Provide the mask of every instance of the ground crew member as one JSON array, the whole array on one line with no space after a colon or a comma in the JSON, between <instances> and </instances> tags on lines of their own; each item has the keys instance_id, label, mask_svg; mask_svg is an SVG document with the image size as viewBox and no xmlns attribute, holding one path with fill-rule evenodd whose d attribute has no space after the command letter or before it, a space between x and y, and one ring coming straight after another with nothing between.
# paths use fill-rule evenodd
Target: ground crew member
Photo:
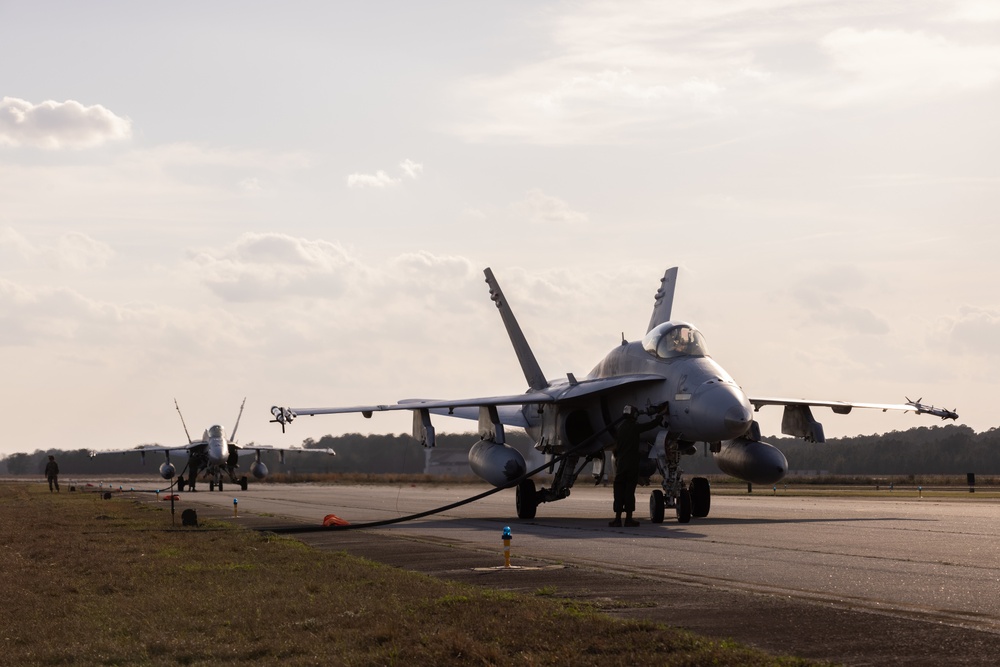
<instances>
[{"instance_id":1,"label":"ground crew member","mask_svg":"<svg viewBox=\"0 0 1000 667\"><path fill-rule=\"evenodd\" d=\"M53 455L48 456L48 461L45 468L45 474L49 484L50 492L54 491L59 492L58 476L59 472L59 468Z\"/></svg>"},{"instance_id":2,"label":"ground crew member","mask_svg":"<svg viewBox=\"0 0 1000 667\"><path fill-rule=\"evenodd\" d=\"M637 420L638 408L627 404L624 409L625 418L619 425L616 438L616 449L614 454L615 474L613 486L615 518L608 525L612 527L635 527L640 523L632 518L635 507L635 490L638 482L640 463L640 435L644 432L660 426L663 418L659 417L646 424L640 425ZM623 524L621 518L622 511L626 516Z\"/></svg>"}]
</instances>

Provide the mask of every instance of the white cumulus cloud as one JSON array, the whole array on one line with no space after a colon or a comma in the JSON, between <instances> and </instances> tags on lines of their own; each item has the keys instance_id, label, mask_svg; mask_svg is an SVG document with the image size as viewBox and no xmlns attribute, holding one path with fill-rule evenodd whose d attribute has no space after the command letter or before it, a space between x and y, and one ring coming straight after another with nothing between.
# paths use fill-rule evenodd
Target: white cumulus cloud
<instances>
[{"instance_id":1,"label":"white cumulus cloud","mask_svg":"<svg viewBox=\"0 0 1000 667\"><path fill-rule=\"evenodd\" d=\"M381 189L396 186L402 181L402 177L395 177L382 170L378 170L373 174L356 172L347 176L346 181L348 187L353 189L362 188L372 188ZM397 165L402 171L402 175L414 180L418 178L423 171L424 165L409 159L404 159Z\"/></svg>"},{"instance_id":2,"label":"white cumulus cloud","mask_svg":"<svg viewBox=\"0 0 1000 667\"><path fill-rule=\"evenodd\" d=\"M115 254L113 249L108 244L78 232L69 232L49 241L33 242L12 228L8 227L0 229L0 258L5 258L8 264L20 261L24 263L41 263L56 269L86 270L105 267Z\"/></svg>"},{"instance_id":3,"label":"white cumulus cloud","mask_svg":"<svg viewBox=\"0 0 1000 667\"><path fill-rule=\"evenodd\" d=\"M400 163L399 166L409 178L416 179L422 172L424 167L423 164L414 162L408 159L406 159Z\"/></svg>"},{"instance_id":4,"label":"white cumulus cloud","mask_svg":"<svg viewBox=\"0 0 1000 667\"><path fill-rule=\"evenodd\" d=\"M46 101L36 104L18 98L4 97L0 102L0 145L24 146L48 149L78 149L94 147L113 141L131 138L131 120L118 116L101 105L85 106L76 101L68 100L64 102Z\"/></svg>"},{"instance_id":5,"label":"white cumulus cloud","mask_svg":"<svg viewBox=\"0 0 1000 667\"><path fill-rule=\"evenodd\" d=\"M321 240L310 240L277 233L246 233L234 243L218 251L204 250L193 254L192 261L201 279L211 290L226 300L240 302L268 300L279 296L318 295L334 296L342 292L345 286L363 267L339 245Z\"/></svg>"},{"instance_id":6,"label":"white cumulus cloud","mask_svg":"<svg viewBox=\"0 0 1000 667\"><path fill-rule=\"evenodd\" d=\"M514 206L516 214L522 215L533 224L549 225L556 224L581 224L588 222L588 216L584 213L575 210L564 200L554 196L546 194L541 189L531 189L526 193L525 198Z\"/></svg>"},{"instance_id":7,"label":"white cumulus cloud","mask_svg":"<svg viewBox=\"0 0 1000 667\"><path fill-rule=\"evenodd\" d=\"M820 41L821 48L832 60L835 67L852 79L846 85L831 92L827 98L836 103L844 103L901 96L921 97L983 89L1000 81L1000 45L956 44L942 36L921 31L909 31L890 29L861 30L848 27L832 31Z\"/></svg>"},{"instance_id":8,"label":"white cumulus cloud","mask_svg":"<svg viewBox=\"0 0 1000 667\"><path fill-rule=\"evenodd\" d=\"M354 173L347 176L346 182L349 188L384 188L396 185L400 182L400 179L392 177L382 170L378 170L375 174Z\"/></svg>"}]
</instances>

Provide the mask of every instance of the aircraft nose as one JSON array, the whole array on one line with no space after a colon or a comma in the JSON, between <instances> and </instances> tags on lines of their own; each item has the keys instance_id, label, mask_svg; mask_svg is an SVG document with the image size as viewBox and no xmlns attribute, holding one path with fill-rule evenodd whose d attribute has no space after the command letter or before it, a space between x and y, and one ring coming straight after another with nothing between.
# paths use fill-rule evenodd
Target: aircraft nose
<instances>
[{"instance_id":1,"label":"aircraft nose","mask_svg":"<svg viewBox=\"0 0 1000 667\"><path fill-rule=\"evenodd\" d=\"M726 412L724 418L725 429L732 435L724 439L731 439L737 437L746 433L749 428L753 418L750 409L741 404L731 405Z\"/></svg>"},{"instance_id":2,"label":"aircraft nose","mask_svg":"<svg viewBox=\"0 0 1000 667\"><path fill-rule=\"evenodd\" d=\"M749 429L753 419L749 401L740 389L734 385L712 382L707 384L693 397L691 408L694 429L698 434L696 439L711 442L735 439L743 435Z\"/></svg>"}]
</instances>

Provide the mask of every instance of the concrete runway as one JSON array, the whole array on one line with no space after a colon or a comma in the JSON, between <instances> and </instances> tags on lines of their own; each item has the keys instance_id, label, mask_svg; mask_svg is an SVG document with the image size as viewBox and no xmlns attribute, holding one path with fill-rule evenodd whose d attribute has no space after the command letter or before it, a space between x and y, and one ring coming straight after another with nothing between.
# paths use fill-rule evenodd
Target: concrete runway
<instances>
[{"instance_id":1,"label":"concrete runway","mask_svg":"<svg viewBox=\"0 0 1000 667\"><path fill-rule=\"evenodd\" d=\"M329 549L349 543L364 551L359 541L377 540L380 545L368 557L396 551L385 545L402 543L411 554L431 549L444 559L455 553L456 565L436 563L440 573L468 569L478 560L484 568L502 563L500 534L504 526L512 527L514 565L560 564L573 571L641 579L649 588L662 583L669 598L660 600L666 622L705 631L697 623L671 622L671 599L698 591L728 594L721 606L746 605L715 634L746 640L733 624L752 626L755 600L776 614L775 601L792 605L783 626L803 622L798 643L780 634L790 629L774 628L775 642L752 630L748 637L764 648L858 664L885 663L889 657L906 655L897 662L936 664L995 664L1000 648L1000 507L996 501L903 499L806 498L761 494L713 497L711 515L682 526L671 518L657 526L645 520L639 528L608 528L611 488L580 486L566 500L540 506L535 520L524 521L514 518L514 491L503 491L482 501L418 520L391 526L323 535ZM488 488L474 485L435 486L275 485L256 484L246 492L181 494L180 506L215 506L217 516L231 515L234 495L246 523L288 524L288 519L316 525L330 512L355 524L398 517L459 501ZM898 632L897 641L907 643L905 654L890 647L877 659L870 648L855 647L852 654L839 654L835 643L815 656L800 647L828 644L808 635L836 622L847 637L857 632ZM648 488L637 492L638 519L647 519ZM946 647L933 638L932 628L955 640ZM823 612L833 620L816 619L813 630L802 619ZM931 645L919 649L921 637ZM887 622L892 629L874 630Z\"/></svg>"}]
</instances>

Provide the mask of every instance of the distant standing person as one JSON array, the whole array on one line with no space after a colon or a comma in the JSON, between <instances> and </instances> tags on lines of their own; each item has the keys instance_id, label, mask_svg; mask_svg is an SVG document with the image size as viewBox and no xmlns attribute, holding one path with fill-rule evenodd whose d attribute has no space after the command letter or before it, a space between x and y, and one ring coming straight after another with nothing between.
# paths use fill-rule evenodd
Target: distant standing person
<instances>
[{"instance_id":1,"label":"distant standing person","mask_svg":"<svg viewBox=\"0 0 1000 667\"><path fill-rule=\"evenodd\" d=\"M640 435L644 432L660 426L663 418L659 417L646 424L640 425L637 420L639 409L628 404L624 409L624 419L618 427L614 457L615 465L615 474L613 486L615 518L608 525L612 527L635 527L640 523L632 518L635 507L635 492L640 470ZM623 525L621 515L624 512L626 516Z\"/></svg>"},{"instance_id":2,"label":"distant standing person","mask_svg":"<svg viewBox=\"0 0 1000 667\"><path fill-rule=\"evenodd\" d=\"M59 492L59 485L58 480L59 468L53 455L48 455L48 461L45 468L45 474L47 478L50 490L50 492L54 491Z\"/></svg>"}]
</instances>

